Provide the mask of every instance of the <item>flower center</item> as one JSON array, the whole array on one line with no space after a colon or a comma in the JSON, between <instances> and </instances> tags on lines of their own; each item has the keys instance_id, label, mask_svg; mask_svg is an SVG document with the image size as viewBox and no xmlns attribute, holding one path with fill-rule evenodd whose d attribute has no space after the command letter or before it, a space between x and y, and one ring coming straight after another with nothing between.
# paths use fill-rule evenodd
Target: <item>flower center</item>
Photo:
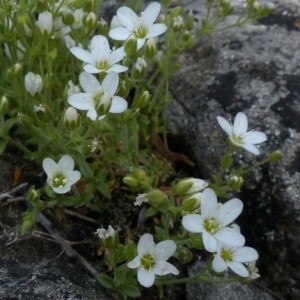
<instances>
[{"instance_id":1,"label":"flower center","mask_svg":"<svg viewBox=\"0 0 300 300\"><path fill-rule=\"evenodd\" d=\"M146 37L148 32L148 28L145 27L141 25L135 30L135 34L136 38L140 38L142 39Z\"/></svg>"},{"instance_id":2,"label":"flower center","mask_svg":"<svg viewBox=\"0 0 300 300\"><path fill-rule=\"evenodd\" d=\"M104 70L108 68L109 66L108 62L105 60L101 60L96 63L96 68L102 70Z\"/></svg>"},{"instance_id":3,"label":"flower center","mask_svg":"<svg viewBox=\"0 0 300 300\"><path fill-rule=\"evenodd\" d=\"M144 269L148 270L152 270L151 269L153 266L155 262L155 258L150 254L144 254L142 258L141 259L141 265Z\"/></svg>"},{"instance_id":4,"label":"flower center","mask_svg":"<svg viewBox=\"0 0 300 300\"><path fill-rule=\"evenodd\" d=\"M57 188L61 188L65 186L67 182L67 181L66 177L62 174L56 174L52 181L52 183L53 187Z\"/></svg>"},{"instance_id":5,"label":"flower center","mask_svg":"<svg viewBox=\"0 0 300 300\"><path fill-rule=\"evenodd\" d=\"M220 255L223 260L226 261L232 261L232 254L229 249L225 248L222 248Z\"/></svg>"},{"instance_id":6,"label":"flower center","mask_svg":"<svg viewBox=\"0 0 300 300\"><path fill-rule=\"evenodd\" d=\"M212 218L213 219L205 219L204 222L204 227L208 233L214 234L218 228L219 226L218 222Z\"/></svg>"},{"instance_id":7,"label":"flower center","mask_svg":"<svg viewBox=\"0 0 300 300\"><path fill-rule=\"evenodd\" d=\"M234 135L233 133L232 138L236 143L241 144L243 143L243 137L239 135Z\"/></svg>"}]
</instances>

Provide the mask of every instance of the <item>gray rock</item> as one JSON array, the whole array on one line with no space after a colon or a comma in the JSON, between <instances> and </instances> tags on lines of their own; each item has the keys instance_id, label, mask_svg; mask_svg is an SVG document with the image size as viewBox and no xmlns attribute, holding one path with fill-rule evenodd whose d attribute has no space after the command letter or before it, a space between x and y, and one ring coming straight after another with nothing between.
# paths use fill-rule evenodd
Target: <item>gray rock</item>
<instances>
[{"instance_id":1,"label":"gray rock","mask_svg":"<svg viewBox=\"0 0 300 300\"><path fill-rule=\"evenodd\" d=\"M289 1L289 5L277 6L269 17L254 25L223 32L211 40L202 39L196 47L181 56L182 69L175 75L171 88L174 100L170 102L170 113L169 128L174 140L180 142L182 149L198 166L197 175L204 179L215 173L219 165L219 159L226 149L226 135L216 122L216 117L234 118L237 112L242 111L248 116L249 128L266 132L269 140L261 145L261 155L256 157L243 151L236 151L236 163L244 162L248 163L265 158L268 153L278 149L282 149L283 157L278 163L264 166L249 175L238 197L244 201L244 212L239 222L249 244L260 252L259 267L263 282L278 295L286 299L300 299L300 277L299 273L300 261L300 202L299 198L300 188L300 128L299 124L300 110L300 46L299 29L296 25L300 10L299 2ZM232 287L232 295L227 299L235 299L235 287ZM260 299L258 295L253 298L249 297L244 299ZM196 299L194 293L189 299Z\"/></svg>"}]
</instances>

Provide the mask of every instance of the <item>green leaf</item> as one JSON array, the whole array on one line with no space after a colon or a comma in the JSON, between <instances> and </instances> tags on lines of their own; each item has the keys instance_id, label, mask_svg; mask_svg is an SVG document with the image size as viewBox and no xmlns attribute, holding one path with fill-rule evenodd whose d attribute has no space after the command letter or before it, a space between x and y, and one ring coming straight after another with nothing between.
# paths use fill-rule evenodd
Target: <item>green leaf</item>
<instances>
[{"instance_id":1,"label":"green leaf","mask_svg":"<svg viewBox=\"0 0 300 300\"><path fill-rule=\"evenodd\" d=\"M2 152L4 152L6 147L8 143L8 140L2 139L0 139L0 155L4 153Z\"/></svg>"},{"instance_id":2,"label":"green leaf","mask_svg":"<svg viewBox=\"0 0 300 300\"><path fill-rule=\"evenodd\" d=\"M131 298L136 298L141 296L141 293L139 289L136 285L125 285L120 288L120 291L124 298L130 297Z\"/></svg>"},{"instance_id":3,"label":"green leaf","mask_svg":"<svg viewBox=\"0 0 300 300\"><path fill-rule=\"evenodd\" d=\"M112 278L105 274L101 273L97 276L97 281L104 287L110 289L114 288L114 280Z\"/></svg>"}]
</instances>

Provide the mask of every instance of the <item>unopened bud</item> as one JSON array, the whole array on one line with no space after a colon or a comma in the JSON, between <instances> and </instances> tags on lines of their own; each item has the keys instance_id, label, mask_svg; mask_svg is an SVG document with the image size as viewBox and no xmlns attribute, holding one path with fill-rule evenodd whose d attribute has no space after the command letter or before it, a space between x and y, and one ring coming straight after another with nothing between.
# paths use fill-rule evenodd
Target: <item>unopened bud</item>
<instances>
[{"instance_id":1,"label":"unopened bud","mask_svg":"<svg viewBox=\"0 0 300 300\"><path fill-rule=\"evenodd\" d=\"M183 199L181 206L185 211L193 211L199 208L201 204L201 197L202 193L198 192L188 196Z\"/></svg>"},{"instance_id":2,"label":"unopened bud","mask_svg":"<svg viewBox=\"0 0 300 300\"><path fill-rule=\"evenodd\" d=\"M244 182L244 181L243 177L237 174L230 174L227 180L227 184L230 188L232 190L237 190L241 188Z\"/></svg>"},{"instance_id":3,"label":"unopened bud","mask_svg":"<svg viewBox=\"0 0 300 300\"><path fill-rule=\"evenodd\" d=\"M52 33L53 27L53 18L52 13L48 11L45 11L39 14L37 24L40 30L43 35L48 35L48 36Z\"/></svg>"},{"instance_id":4,"label":"unopened bud","mask_svg":"<svg viewBox=\"0 0 300 300\"><path fill-rule=\"evenodd\" d=\"M97 229L96 233L99 237L101 240L101 242L102 246L108 249L114 249L118 246L119 242L119 238L118 231L114 230L112 226L110 225L109 225L107 230L103 228L101 228Z\"/></svg>"},{"instance_id":5,"label":"unopened bud","mask_svg":"<svg viewBox=\"0 0 300 300\"><path fill-rule=\"evenodd\" d=\"M8 113L9 109L9 103L8 99L4 94L1 98L0 103L0 115L6 115L4 114Z\"/></svg>"},{"instance_id":6,"label":"unopened bud","mask_svg":"<svg viewBox=\"0 0 300 300\"><path fill-rule=\"evenodd\" d=\"M144 91L143 93L138 96L136 97L138 98L136 98L134 103L135 107L141 108L145 106L147 103L150 97L149 91Z\"/></svg>"},{"instance_id":7,"label":"unopened bud","mask_svg":"<svg viewBox=\"0 0 300 300\"><path fill-rule=\"evenodd\" d=\"M276 162L282 158L283 154L281 150L275 150L277 151L273 151L271 154L270 153L268 158L270 162Z\"/></svg>"},{"instance_id":8,"label":"unopened bud","mask_svg":"<svg viewBox=\"0 0 300 300\"><path fill-rule=\"evenodd\" d=\"M77 128L78 122L78 113L76 109L72 107L69 107L66 111L64 115L64 122L70 129L74 129Z\"/></svg>"},{"instance_id":9,"label":"unopened bud","mask_svg":"<svg viewBox=\"0 0 300 300\"><path fill-rule=\"evenodd\" d=\"M137 39L133 33L125 42L124 45L124 49L126 53L126 54L131 55L135 54L137 50Z\"/></svg>"},{"instance_id":10,"label":"unopened bud","mask_svg":"<svg viewBox=\"0 0 300 300\"><path fill-rule=\"evenodd\" d=\"M104 36L108 36L109 27L107 22L103 19L101 18L99 22L98 23L98 30L99 34Z\"/></svg>"},{"instance_id":11,"label":"unopened bud","mask_svg":"<svg viewBox=\"0 0 300 300\"><path fill-rule=\"evenodd\" d=\"M89 12L85 18L84 20L84 24L89 30L93 30L96 26L97 22L97 17L94 12Z\"/></svg>"},{"instance_id":12,"label":"unopened bud","mask_svg":"<svg viewBox=\"0 0 300 300\"><path fill-rule=\"evenodd\" d=\"M176 186L176 192L180 195L186 195L196 193L201 191L207 187L208 185L209 184L205 181L201 179L195 178L186 178L179 181Z\"/></svg>"},{"instance_id":13,"label":"unopened bud","mask_svg":"<svg viewBox=\"0 0 300 300\"><path fill-rule=\"evenodd\" d=\"M157 51L157 42L155 38L151 38L147 40L145 47L145 57L149 59L154 57L156 55Z\"/></svg>"},{"instance_id":14,"label":"unopened bud","mask_svg":"<svg viewBox=\"0 0 300 300\"><path fill-rule=\"evenodd\" d=\"M27 91L31 96L35 96L35 94L40 93L42 90L43 86L43 82L42 78L39 74L35 74L31 72L30 72L25 75L25 87Z\"/></svg>"},{"instance_id":15,"label":"unopened bud","mask_svg":"<svg viewBox=\"0 0 300 300\"><path fill-rule=\"evenodd\" d=\"M73 24L75 19L72 11L71 10L67 10L63 12L62 16L62 20L65 25L69 26Z\"/></svg>"}]
</instances>

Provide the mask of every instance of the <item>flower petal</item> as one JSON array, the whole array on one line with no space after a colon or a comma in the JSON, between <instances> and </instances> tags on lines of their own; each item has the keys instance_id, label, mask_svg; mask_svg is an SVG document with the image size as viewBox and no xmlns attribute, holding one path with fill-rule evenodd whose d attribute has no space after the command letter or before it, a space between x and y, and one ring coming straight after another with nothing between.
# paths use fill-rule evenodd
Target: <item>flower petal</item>
<instances>
[{"instance_id":1,"label":"flower petal","mask_svg":"<svg viewBox=\"0 0 300 300\"><path fill-rule=\"evenodd\" d=\"M58 164L62 170L73 170L75 165L73 158L69 155L63 155L58 162Z\"/></svg>"},{"instance_id":2,"label":"flower petal","mask_svg":"<svg viewBox=\"0 0 300 300\"><path fill-rule=\"evenodd\" d=\"M71 187L68 185L67 185L63 187L57 187L51 186L55 193L56 192L58 194L64 194L70 191Z\"/></svg>"},{"instance_id":3,"label":"flower petal","mask_svg":"<svg viewBox=\"0 0 300 300\"><path fill-rule=\"evenodd\" d=\"M68 98L68 103L75 108L79 109L80 110L88 110L92 108L93 106L93 100L91 96L91 95L84 93L77 93L75 94L74 94L69 97Z\"/></svg>"},{"instance_id":4,"label":"flower petal","mask_svg":"<svg viewBox=\"0 0 300 300\"><path fill-rule=\"evenodd\" d=\"M113 96L112 99L111 105L109 111L111 113L121 113L125 111L127 109L128 105L127 101L124 99L118 96Z\"/></svg>"},{"instance_id":5,"label":"flower petal","mask_svg":"<svg viewBox=\"0 0 300 300\"><path fill-rule=\"evenodd\" d=\"M136 268L140 267L141 263L140 265L141 258L142 257L138 256L136 257L126 265L130 268Z\"/></svg>"},{"instance_id":6,"label":"flower petal","mask_svg":"<svg viewBox=\"0 0 300 300\"><path fill-rule=\"evenodd\" d=\"M173 265L168 262L164 261L159 261L153 266L152 271L156 274L161 276L172 273L171 274L177 275L179 274L179 270Z\"/></svg>"},{"instance_id":7,"label":"flower petal","mask_svg":"<svg viewBox=\"0 0 300 300\"><path fill-rule=\"evenodd\" d=\"M196 233L200 233L204 231L203 225L203 221L201 216L196 214L190 214L185 216L184 216L182 220L182 224L185 229L190 232Z\"/></svg>"},{"instance_id":8,"label":"flower petal","mask_svg":"<svg viewBox=\"0 0 300 300\"><path fill-rule=\"evenodd\" d=\"M243 205L242 201L236 198L230 200L225 203L220 207L219 208L216 216L218 220L220 226L223 227L231 223L239 216L242 211L243 207Z\"/></svg>"},{"instance_id":9,"label":"flower petal","mask_svg":"<svg viewBox=\"0 0 300 300\"><path fill-rule=\"evenodd\" d=\"M137 277L140 284L145 287L150 287L154 284L155 278L155 274L151 271L146 270L143 268L139 268L137 273Z\"/></svg>"},{"instance_id":10,"label":"flower petal","mask_svg":"<svg viewBox=\"0 0 300 300\"><path fill-rule=\"evenodd\" d=\"M164 33L167 29L166 25L164 24L153 24L149 29L147 34L147 38L150 38L158 36Z\"/></svg>"},{"instance_id":11,"label":"flower petal","mask_svg":"<svg viewBox=\"0 0 300 300\"><path fill-rule=\"evenodd\" d=\"M240 144L242 145L238 145L242 147L246 150L255 155L259 155L260 152L259 151L257 147L252 144Z\"/></svg>"},{"instance_id":12,"label":"flower petal","mask_svg":"<svg viewBox=\"0 0 300 300\"><path fill-rule=\"evenodd\" d=\"M148 27L152 25L154 23L158 16L160 12L161 8L161 4L157 2L152 2L154 3L149 4L146 8L141 14L141 15L140 19L142 24L147 26Z\"/></svg>"},{"instance_id":13,"label":"flower petal","mask_svg":"<svg viewBox=\"0 0 300 300\"><path fill-rule=\"evenodd\" d=\"M104 91L108 93L110 97L113 97L118 87L119 82L119 78L118 74L114 72L109 72L111 73L108 73L102 82L102 86Z\"/></svg>"},{"instance_id":14,"label":"flower petal","mask_svg":"<svg viewBox=\"0 0 300 300\"><path fill-rule=\"evenodd\" d=\"M121 7L117 10L117 15L119 20L128 30L132 32L136 28L139 23L139 18L135 13L134 11L129 8L125 6Z\"/></svg>"},{"instance_id":15,"label":"flower petal","mask_svg":"<svg viewBox=\"0 0 300 300\"><path fill-rule=\"evenodd\" d=\"M81 177L81 173L79 171L75 170L68 174L67 175L68 182L67 183L68 185L72 185L76 183Z\"/></svg>"},{"instance_id":16,"label":"flower petal","mask_svg":"<svg viewBox=\"0 0 300 300\"><path fill-rule=\"evenodd\" d=\"M201 215L203 219L207 218L211 218L215 216L218 210L218 206L217 199L215 192L211 189L210 188L206 188L202 193L201 208Z\"/></svg>"},{"instance_id":17,"label":"flower petal","mask_svg":"<svg viewBox=\"0 0 300 300\"><path fill-rule=\"evenodd\" d=\"M244 113L240 112L236 115L236 116L234 120L233 129L233 133L238 136L240 136L247 132L248 126L248 122L247 117Z\"/></svg>"},{"instance_id":18,"label":"flower petal","mask_svg":"<svg viewBox=\"0 0 300 300\"><path fill-rule=\"evenodd\" d=\"M79 78L80 84L84 91L93 95L93 96L98 94L102 89L100 84L96 77L91 74L86 72L82 72L79 76Z\"/></svg>"},{"instance_id":19,"label":"flower petal","mask_svg":"<svg viewBox=\"0 0 300 300\"><path fill-rule=\"evenodd\" d=\"M202 235L203 242L206 250L210 252L216 252L218 248L218 242L216 238L208 232L204 231Z\"/></svg>"},{"instance_id":20,"label":"flower petal","mask_svg":"<svg viewBox=\"0 0 300 300\"><path fill-rule=\"evenodd\" d=\"M258 131L252 131L245 133L243 136L243 142L246 144L258 144L263 142L267 140L267 137L265 133Z\"/></svg>"},{"instance_id":21,"label":"flower petal","mask_svg":"<svg viewBox=\"0 0 300 300\"><path fill-rule=\"evenodd\" d=\"M95 121L97 119L98 115L94 107L92 107L88 110L87 115L91 120Z\"/></svg>"},{"instance_id":22,"label":"flower petal","mask_svg":"<svg viewBox=\"0 0 300 300\"><path fill-rule=\"evenodd\" d=\"M232 247L240 247L244 245L245 244L245 240L244 236L234 229L229 227L224 227L219 230L214 234L215 238L223 244Z\"/></svg>"},{"instance_id":23,"label":"flower petal","mask_svg":"<svg viewBox=\"0 0 300 300\"><path fill-rule=\"evenodd\" d=\"M84 71L85 71L92 74L97 74L101 72L103 70L101 70L97 68L93 66L95 65L89 64L88 64L84 66Z\"/></svg>"},{"instance_id":24,"label":"flower petal","mask_svg":"<svg viewBox=\"0 0 300 300\"><path fill-rule=\"evenodd\" d=\"M226 270L227 270L228 266L227 265L224 261L220 256L221 255L216 254L214 257L213 261L212 262L212 267L215 272L222 272Z\"/></svg>"},{"instance_id":25,"label":"flower petal","mask_svg":"<svg viewBox=\"0 0 300 300\"><path fill-rule=\"evenodd\" d=\"M229 136L232 135L233 131L232 125L227 121L227 120L220 116L219 117L218 115L217 120L220 126Z\"/></svg>"},{"instance_id":26,"label":"flower petal","mask_svg":"<svg viewBox=\"0 0 300 300\"><path fill-rule=\"evenodd\" d=\"M120 61L124 58L126 54L124 50L124 47L121 47L111 52L109 57L108 60L109 64L112 65Z\"/></svg>"},{"instance_id":27,"label":"flower petal","mask_svg":"<svg viewBox=\"0 0 300 300\"><path fill-rule=\"evenodd\" d=\"M54 174L55 174L57 169L57 165L54 160L53 160L50 158L45 158L43 161L42 165L45 172L47 176L47 177L52 178Z\"/></svg>"},{"instance_id":28,"label":"flower petal","mask_svg":"<svg viewBox=\"0 0 300 300\"><path fill-rule=\"evenodd\" d=\"M70 49L71 53L76 57L82 61L88 63L92 64L93 62L93 58L90 52L79 47L73 47L71 48Z\"/></svg>"},{"instance_id":29,"label":"flower petal","mask_svg":"<svg viewBox=\"0 0 300 300\"><path fill-rule=\"evenodd\" d=\"M155 247L154 255L158 261L159 260L165 261L168 259L175 253L176 249L176 245L174 241L170 240L166 240L158 243Z\"/></svg>"},{"instance_id":30,"label":"flower petal","mask_svg":"<svg viewBox=\"0 0 300 300\"><path fill-rule=\"evenodd\" d=\"M119 41L123 41L128 39L131 34L131 30L130 32L127 28L119 27L117 28L111 29L109 32L109 36L113 39Z\"/></svg>"},{"instance_id":31,"label":"flower petal","mask_svg":"<svg viewBox=\"0 0 300 300\"><path fill-rule=\"evenodd\" d=\"M150 234L146 233L147 234L142 235L138 243L137 250L139 255L142 255L146 253L149 254L153 254L155 250L155 244L153 238L154 237Z\"/></svg>"},{"instance_id":32,"label":"flower petal","mask_svg":"<svg viewBox=\"0 0 300 300\"><path fill-rule=\"evenodd\" d=\"M97 62L101 60L107 61L109 57L110 53L110 47L108 41L106 37L101 35L96 35L98 36L94 36L91 41L91 52L94 62Z\"/></svg>"},{"instance_id":33,"label":"flower petal","mask_svg":"<svg viewBox=\"0 0 300 300\"><path fill-rule=\"evenodd\" d=\"M118 64L113 64L113 65L104 71L107 73L114 72L116 73L120 73L124 72L128 70L128 67Z\"/></svg>"},{"instance_id":34,"label":"flower petal","mask_svg":"<svg viewBox=\"0 0 300 300\"><path fill-rule=\"evenodd\" d=\"M257 251L253 248L249 247L239 247L241 248L237 248L233 253L233 260L239 262L243 263L256 261L258 259L258 255Z\"/></svg>"},{"instance_id":35,"label":"flower petal","mask_svg":"<svg viewBox=\"0 0 300 300\"><path fill-rule=\"evenodd\" d=\"M228 261L228 266L231 270L237 274L242 277L249 277L249 272L245 266L242 263L231 261L229 263Z\"/></svg>"}]
</instances>

